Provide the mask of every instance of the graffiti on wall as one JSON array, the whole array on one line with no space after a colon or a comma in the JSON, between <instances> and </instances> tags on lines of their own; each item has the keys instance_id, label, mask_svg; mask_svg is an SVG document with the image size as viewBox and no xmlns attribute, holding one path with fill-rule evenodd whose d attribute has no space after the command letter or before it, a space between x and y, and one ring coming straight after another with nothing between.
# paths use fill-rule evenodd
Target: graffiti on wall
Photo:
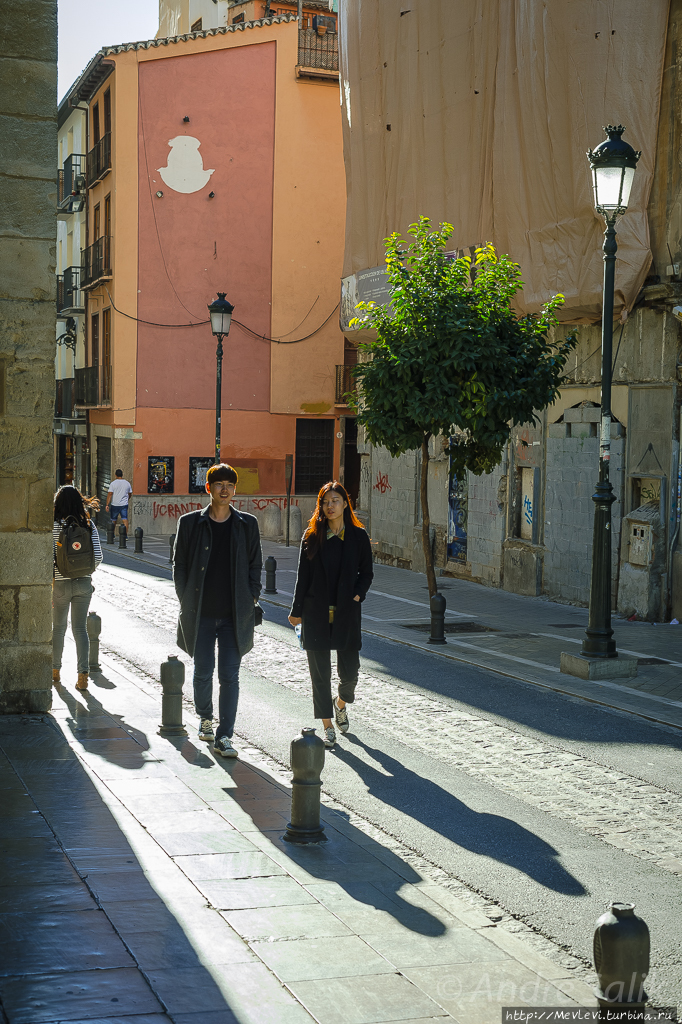
<instances>
[{"instance_id":1,"label":"graffiti on wall","mask_svg":"<svg viewBox=\"0 0 682 1024\"><path fill-rule=\"evenodd\" d=\"M375 490L382 494L392 490L387 473L386 474L378 473L374 489Z\"/></svg>"}]
</instances>

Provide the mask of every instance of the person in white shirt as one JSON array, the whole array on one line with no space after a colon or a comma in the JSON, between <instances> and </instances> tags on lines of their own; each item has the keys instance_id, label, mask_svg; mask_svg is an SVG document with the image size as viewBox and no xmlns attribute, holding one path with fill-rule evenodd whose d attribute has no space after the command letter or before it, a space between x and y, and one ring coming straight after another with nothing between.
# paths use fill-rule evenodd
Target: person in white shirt
<instances>
[{"instance_id":1,"label":"person in white shirt","mask_svg":"<svg viewBox=\"0 0 682 1024\"><path fill-rule=\"evenodd\" d=\"M105 507L108 512L110 509L111 522L116 524L119 514L127 531L128 527L128 511L129 497L132 492L131 484L123 478L123 470L117 469L115 473L115 478L110 484Z\"/></svg>"}]
</instances>

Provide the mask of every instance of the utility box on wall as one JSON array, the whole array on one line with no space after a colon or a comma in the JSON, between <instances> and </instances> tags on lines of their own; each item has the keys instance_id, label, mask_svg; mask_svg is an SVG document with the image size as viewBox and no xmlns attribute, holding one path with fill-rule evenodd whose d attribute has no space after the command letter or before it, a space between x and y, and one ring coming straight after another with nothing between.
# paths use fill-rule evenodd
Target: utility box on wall
<instances>
[{"instance_id":1,"label":"utility box on wall","mask_svg":"<svg viewBox=\"0 0 682 1024\"><path fill-rule=\"evenodd\" d=\"M665 556L664 533L661 522L658 502L651 502L637 508L623 518L620 563L620 575L618 593L618 611L628 617L635 613L640 618L653 621L662 619L662 577L665 570Z\"/></svg>"}]
</instances>

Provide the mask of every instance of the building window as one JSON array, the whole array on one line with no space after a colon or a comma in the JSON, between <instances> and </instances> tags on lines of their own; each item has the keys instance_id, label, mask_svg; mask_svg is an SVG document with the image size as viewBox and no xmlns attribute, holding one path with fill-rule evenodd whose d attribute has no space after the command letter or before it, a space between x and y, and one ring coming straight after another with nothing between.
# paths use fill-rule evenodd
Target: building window
<instances>
[{"instance_id":1,"label":"building window","mask_svg":"<svg viewBox=\"0 0 682 1024\"><path fill-rule=\"evenodd\" d=\"M91 315L90 349L91 366L99 366L100 362L100 322L99 313Z\"/></svg>"},{"instance_id":2,"label":"building window","mask_svg":"<svg viewBox=\"0 0 682 1024\"><path fill-rule=\"evenodd\" d=\"M191 26L190 32L195 32L202 31L202 17L199 17Z\"/></svg>"},{"instance_id":3,"label":"building window","mask_svg":"<svg viewBox=\"0 0 682 1024\"><path fill-rule=\"evenodd\" d=\"M93 216L93 236L96 241L101 236L101 213L100 204L98 204L94 207Z\"/></svg>"},{"instance_id":4,"label":"building window","mask_svg":"<svg viewBox=\"0 0 682 1024\"><path fill-rule=\"evenodd\" d=\"M334 420L296 419L296 443L295 494L316 494L323 485L333 478L334 430Z\"/></svg>"},{"instance_id":5,"label":"building window","mask_svg":"<svg viewBox=\"0 0 682 1024\"><path fill-rule=\"evenodd\" d=\"M100 141L100 129L99 106L96 102L92 109L92 127L93 143L95 144Z\"/></svg>"},{"instance_id":6,"label":"building window","mask_svg":"<svg viewBox=\"0 0 682 1024\"><path fill-rule=\"evenodd\" d=\"M111 236L111 196L110 194L105 197L104 206L104 236Z\"/></svg>"},{"instance_id":7,"label":"building window","mask_svg":"<svg viewBox=\"0 0 682 1024\"><path fill-rule=\"evenodd\" d=\"M104 92L103 103L104 127L104 133L110 133L112 125L111 112L111 97L110 90L108 89Z\"/></svg>"},{"instance_id":8,"label":"building window","mask_svg":"<svg viewBox=\"0 0 682 1024\"><path fill-rule=\"evenodd\" d=\"M232 24L236 24L243 23L245 19L244 13L242 11L242 13L236 16L232 19Z\"/></svg>"}]
</instances>

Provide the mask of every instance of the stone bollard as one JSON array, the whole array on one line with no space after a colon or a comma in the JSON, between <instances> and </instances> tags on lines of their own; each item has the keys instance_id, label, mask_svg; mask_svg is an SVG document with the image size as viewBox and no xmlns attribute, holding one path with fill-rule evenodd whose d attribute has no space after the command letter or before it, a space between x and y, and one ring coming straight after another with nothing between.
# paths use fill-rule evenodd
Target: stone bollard
<instances>
[{"instance_id":1,"label":"stone bollard","mask_svg":"<svg viewBox=\"0 0 682 1024\"><path fill-rule=\"evenodd\" d=\"M185 666L176 655L172 655L160 666L160 679L163 692L162 701L162 722L158 733L163 736L186 736L187 733L183 725L182 702L182 696L185 674Z\"/></svg>"},{"instance_id":2,"label":"stone bollard","mask_svg":"<svg viewBox=\"0 0 682 1024\"><path fill-rule=\"evenodd\" d=\"M135 544L134 553L144 553L143 548L143 530L141 527L137 527L134 532Z\"/></svg>"},{"instance_id":3,"label":"stone bollard","mask_svg":"<svg viewBox=\"0 0 682 1024\"><path fill-rule=\"evenodd\" d=\"M169 563L173 562L174 551L174 547L176 535L174 532L169 539Z\"/></svg>"},{"instance_id":4,"label":"stone bollard","mask_svg":"<svg viewBox=\"0 0 682 1024\"><path fill-rule=\"evenodd\" d=\"M115 523L110 520L107 525L106 529L107 537L107 544L114 544L115 534Z\"/></svg>"},{"instance_id":5,"label":"stone bollard","mask_svg":"<svg viewBox=\"0 0 682 1024\"><path fill-rule=\"evenodd\" d=\"M306 727L291 741L291 764L293 775L292 787L291 820L288 824L283 840L295 844L312 844L328 841L320 822L320 809L321 771L324 765L325 749L322 739L317 736L314 728Z\"/></svg>"},{"instance_id":6,"label":"stone bollard","mask_svg":"<svg viewBox=\"0 0 682 1024\"><path fill-rule=\"evenodd\" d=\"M99 663L99 639L101 632L101 617L94 612L90 612L87 617L86 622L86 628L89 641L89 672L101 672L101 667Z\"/></svg>"},{"instance_id":7,"label":"stone bollard","mask_svg":"<svg viewBox=\"0 0 682 1024\"><path fill-rule=\"evenodd\" d=\"M648 927L645 922L634 914L634 904L624 903L612 903L608 911L599 918L596 924L593 943L594 963L599 982L595 992L602 1011L622 1009L634 1010L643 1008L648 999L644 986L650 963L650 939Z\"/></svg>"},{"instance_id":8,"label":"stone bollard","mask_svg":"<svg viewBox=\"0 0 682 1024\"><path fill-rule=\"evenodd\" d=\"M302 516L300 506L291 506L290 511L290 542L293 544L299 544L302 536Z\"/></svg>"},{"instance_id":9,"label":"stone bollard","mask_svg":"<svg viewBox=\"0 0 682 1024\"><path fill-rule=\"evenodd\" d=\"M127 549L127 529L125 524L121 523L119 527L119 549Z\"/></svg>"},{"instance_id":10,"label":"stone bollard","mask_svg":"<svg viewBox=\"0 0 682 1024\"><path fill-rule=\"evenodd\" d=\"M266 539L277 539L281 536L282 530L282 526L281 522L282 516L280 508L276 505L271 505L266 508L263 518L263 537Z\"/></svg>"},{"instance_id":11,"label":"stone bollard","mask_svg":"<svg viewBox=\"0 0 682 1024\"><path fill-rule=\"evenodd\" d=\"M432 644L446 644L447 642L444 635L446 600L442 594L436 593L430 598L431 627L431 631L427 643Z\"/></svg>"},{"instance_id":12,"label":"stone bollard","mask_svg":"<svg viewBox=\"0 0 682 1024\"><path fill-rule=\"evenodd\" d=\"M265 570L266 574L265 591L266 594L277 594L278 592L276 588L276 572L277 564L276 560L272 555L265 559Z\"/></svg>"}]
</instances>

